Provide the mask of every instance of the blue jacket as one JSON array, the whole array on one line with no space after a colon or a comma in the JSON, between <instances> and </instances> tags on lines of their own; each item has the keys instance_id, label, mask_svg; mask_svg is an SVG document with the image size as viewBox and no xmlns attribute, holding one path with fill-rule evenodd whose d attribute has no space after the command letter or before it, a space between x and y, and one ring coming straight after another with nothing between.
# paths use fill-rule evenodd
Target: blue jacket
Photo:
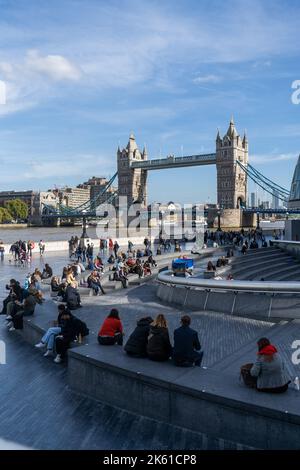
<instances>
[{"instance_id":1,"label":"blue jacket","mask_svg":"<svg viewBox=\"0 0 300 470\"><path fill-rule=\"evenodd\" d=\"M195 356L194 352L200 350L201 346L199 340L197 331L194 330L188 326L182 326L174 331L174 338L173 359L177 361L193 361Z\"/></svg>"}]
</instances>

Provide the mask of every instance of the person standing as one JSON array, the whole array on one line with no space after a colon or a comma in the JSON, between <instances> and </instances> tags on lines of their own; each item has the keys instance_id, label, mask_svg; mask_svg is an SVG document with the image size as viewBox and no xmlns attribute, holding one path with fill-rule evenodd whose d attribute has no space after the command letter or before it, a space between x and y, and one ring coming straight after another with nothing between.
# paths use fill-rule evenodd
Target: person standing
<instances>
[{"instance_id":1,"label":"person standing","mask_svg":"<svg viewBox=\"0 0 300 470\"><path fill-rule=\"evenodd\" d=\"M0 258L2 262L4 259L5 248L4 245L3 241L0 241Z\"/></svg>"},{"instance_id":2,"label":"person standing","mask_svg":"<svg viewBox=\"0 0 300 470\"><path fill-rule=\"evenodd\" d=\"M45 244L43 240L40 240L39 245L38 243L40 254L41 257L44 254L45 250Z\"/></svg>"},{"instance_id":3,"label":"person standing","mask_svg":"<svg viewBox=\"0 0 300 470\"><path fill-rule=\"evenodd\" d=\"M118 245L117 239L114 243L113 248L114 253L116 258L117 258L119 247L119 243Z\"/></svg>"}]
</instances>

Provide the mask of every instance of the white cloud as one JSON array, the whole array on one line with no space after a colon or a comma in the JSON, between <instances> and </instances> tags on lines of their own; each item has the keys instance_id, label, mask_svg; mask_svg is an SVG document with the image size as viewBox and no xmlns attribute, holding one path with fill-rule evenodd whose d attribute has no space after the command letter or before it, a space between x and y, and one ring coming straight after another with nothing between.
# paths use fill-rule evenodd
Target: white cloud
<instances>
[{"instance_id":1,"label":"white cloud","mask_svg":"<svg viewBox=\"0 0 300 470\"><path fill-rule=\"evenodd\" d=\"M193 78L193 83L197 84L208 83L217 83L221 81L222 79L221 77L216 75L211 74L209 75L199 76L194 79Z\"/></svg>"},{"instance_id":2,"label":"white cloud","mask_svg":"<svg viewBox=\"0 0 300 470\"><path fill-rule=\"evenodd\" d=\"M36 50L29 50L27 54L25 61L25 66L27 66L31 71L35 72L40 73L55 81L66 80L79 80L81 76L81 73L78 67L73 64L67 59L60 55L49 55L43 56Z\"/></svg>"}]
</instances>

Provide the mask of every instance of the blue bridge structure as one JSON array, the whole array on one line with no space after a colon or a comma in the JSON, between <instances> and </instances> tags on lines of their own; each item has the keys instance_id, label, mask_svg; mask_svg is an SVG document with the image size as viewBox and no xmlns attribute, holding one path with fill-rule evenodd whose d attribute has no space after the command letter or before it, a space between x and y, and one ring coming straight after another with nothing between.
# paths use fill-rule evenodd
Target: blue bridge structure
<instances>
[{"instance_id":1,"label":"blue bridge structure","mask_svg":"<svg viewBox=\"0 0 300 470\"><path fill-rule=\"evenodd\" d=\"M117 170L97 196L76 207L69 207L63 204L54 205L43 205L42 218L74 219L100 218L104 215L96 209L101 205L108 203L118 205L118 196L124 196L128 197L128 206L137 201L145 210L147 206L147 175L148 171L209 165L216 165L217 171L217 208L222 209L241 209L246 213L269 214L300 214L300 206L287 209L289 207L290 191L264 175L248 162L248 141L246 135L242 138L238 135L232 118L227 132L222 139L218 131L216 141L216 152L182 156L176 156L172 155L165 158L148 159L147 151L140 152L135 141L135 137L131 134L127 147L122 150L118 148L117 155ZM270 195L282 201L284 207L276 209L257 207L247 207L247 180L254 182L257 186ZM118 178L118 190L112 192L111 188Z\"/></svg>"}]
</instances>

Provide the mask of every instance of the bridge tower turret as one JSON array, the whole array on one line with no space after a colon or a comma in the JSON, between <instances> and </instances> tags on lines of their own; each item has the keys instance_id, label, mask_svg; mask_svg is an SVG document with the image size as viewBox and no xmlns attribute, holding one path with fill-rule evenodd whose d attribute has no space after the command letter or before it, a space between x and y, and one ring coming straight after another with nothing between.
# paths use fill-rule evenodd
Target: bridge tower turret
<instances>
[{"instance_id":1,"label":"bridge tower turret","mask_svg":"<svg viewBox=\"0 0 300 470\"><path fill-rule=\"evenodd\" d=\"M117 152L118 172L118 188L119 196L127 196L128 206L135 202L139 202L143 207L147 207L147 171L137 168L132 168L131 163L135 161L147 160L147 152L145 147L142 153L141 153L137 145L134 135L130 134L129 141L127 146L121 150L119 147Z\"/></svg>"},{"instance_id":2,"label":"bridge tower turret","mask_svg":"<svg viewBox=\"0 0 300 470\"><path fill-rule=\"evenodd\" d=\"M217 179L217 200L218 204L221 209L237 209L246 205L247 197L247 176L236 162L238 159L245 167L248 162L248 140L245 132L243 139L237 133L234 122L232 117L227 133L221 139L219 131L216 140L216 157Z\"/></svg>"}]
</instances>

